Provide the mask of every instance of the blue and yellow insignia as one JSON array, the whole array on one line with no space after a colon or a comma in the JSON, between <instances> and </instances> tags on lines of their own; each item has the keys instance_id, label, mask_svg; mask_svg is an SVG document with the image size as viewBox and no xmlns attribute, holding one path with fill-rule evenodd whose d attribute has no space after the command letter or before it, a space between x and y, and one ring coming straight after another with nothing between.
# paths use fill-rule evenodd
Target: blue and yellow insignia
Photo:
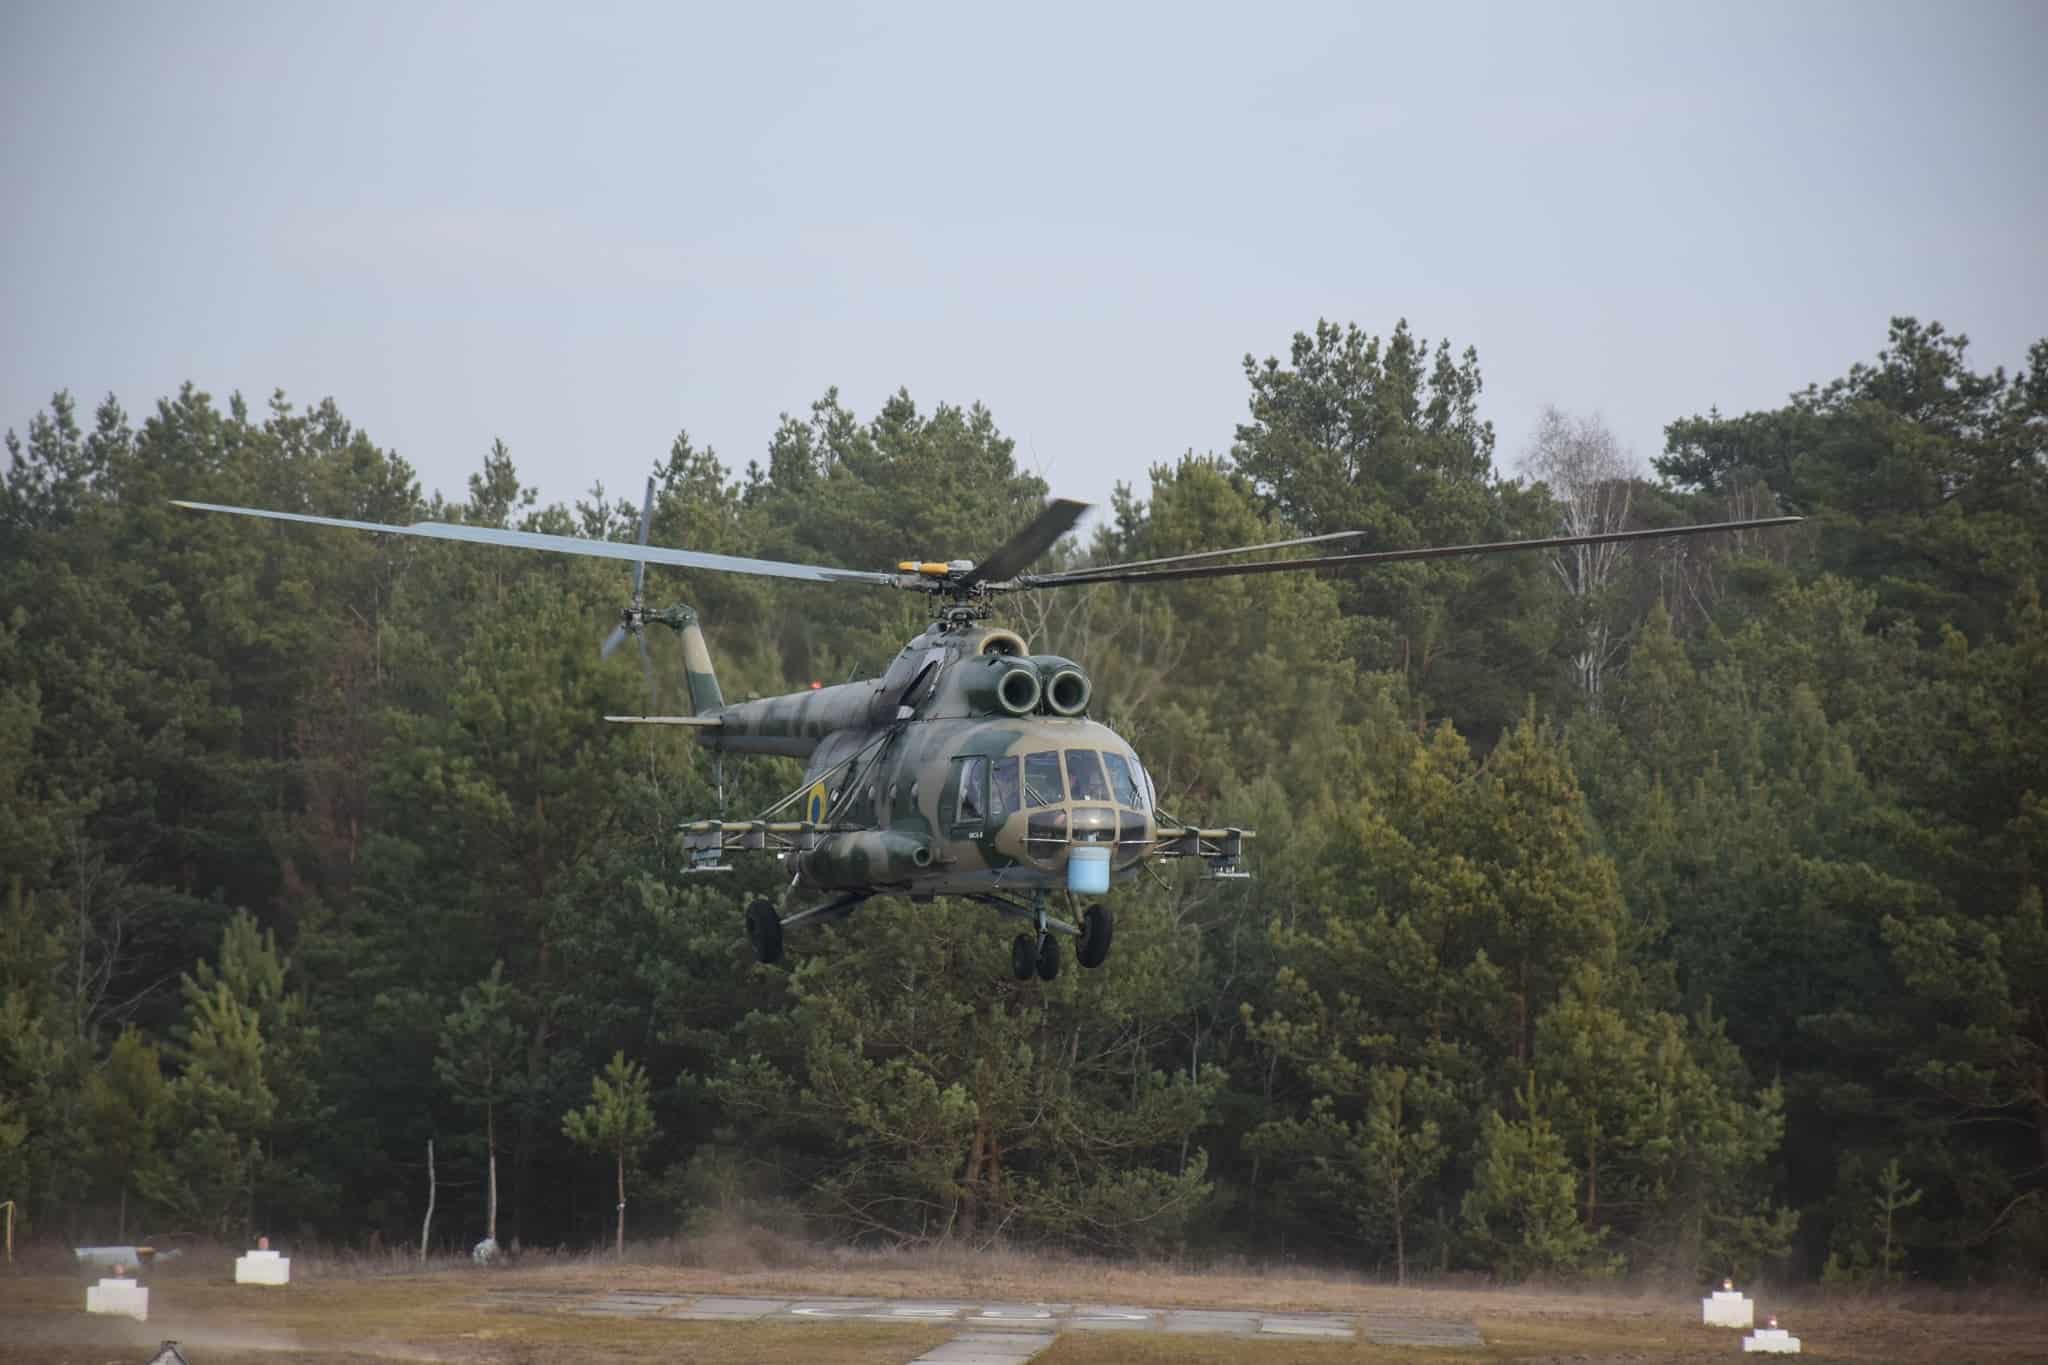
<instances>
[{"instance_id":1,"label":"blue and yellow insignia","mask_svg":"<svg viewBox=\"0 0 2048 1365\"><path fill-rule=\"evenodd\" d=\"M824 823L828 808L828 796L825 782L821 779L811 787L806 800L805 811L805 821L815 825L820 825Z\"/></svg>"}]
</instances>

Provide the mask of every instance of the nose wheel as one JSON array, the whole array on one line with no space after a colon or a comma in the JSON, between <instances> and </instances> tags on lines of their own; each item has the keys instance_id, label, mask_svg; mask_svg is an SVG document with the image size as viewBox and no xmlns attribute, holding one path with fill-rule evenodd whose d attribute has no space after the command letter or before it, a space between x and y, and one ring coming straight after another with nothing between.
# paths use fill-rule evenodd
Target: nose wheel
<instances>
[{"instance_id":1,"label":"nose wheel","mask_svg":"<svg viewBox=\"0 0 2048 1365\"><path fill-rule=\"evenodd\" d=\"M1035 936L1020 933L1012 942L1012 972L1016 980L1024 981L1035 975L1048 983L1057 977L1060 967L1060 953L1058 939L1049 932Z\"/></svg>"}]
</instances>

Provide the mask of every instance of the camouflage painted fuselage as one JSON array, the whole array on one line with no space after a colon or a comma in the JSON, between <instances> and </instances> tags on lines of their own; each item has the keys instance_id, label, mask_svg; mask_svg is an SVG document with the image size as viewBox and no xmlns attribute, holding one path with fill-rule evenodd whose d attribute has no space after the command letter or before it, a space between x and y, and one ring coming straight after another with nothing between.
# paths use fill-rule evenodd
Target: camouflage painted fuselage
<instances>
[{"instance_id":1,"label":"camouflage painted fuselage","mask_svg":"<svg viewBox=\"0 0 2048 1365\"><path fill-rule=\"evenodd\" d=\"M820 890L889 890L918 896L1021 891L1068 884L1071 851L1084 844L1107 847L1112 876L1127 876L1152 848L1156 830L1152 787L1134 752L1114 731L1085 717L1090 686L1079 668L1064 658L1028 655L1020 636L974 624L937 623L903 648L882 677L731 705L723 704L695 621L684 630L686 672L702 725L699 742L727 752L775 754L807 760L800 819L822 831L814 846L793 855L799 881Z\"/></svg>"}]
</instances>

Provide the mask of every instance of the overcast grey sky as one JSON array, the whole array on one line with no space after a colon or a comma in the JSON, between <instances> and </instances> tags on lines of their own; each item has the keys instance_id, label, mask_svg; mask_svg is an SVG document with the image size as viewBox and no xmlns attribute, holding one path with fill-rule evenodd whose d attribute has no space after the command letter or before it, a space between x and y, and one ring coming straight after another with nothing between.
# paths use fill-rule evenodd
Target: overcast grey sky
<instances>
[{"instance_id":1,"label":"overcast grey sky","mask_svg":"<svg viewBox=\"0 0 2048 1365\"><path fill-rule=\"evenodd\" d=\"M1894 4L912 6L109 4L0 2L0 184L5 186L0 423L19 429L59 386L89 405L110 390L138 417L186 378L217 395L327 397L436 487L457 494L495 435L549 498L633 489L682 427L737 469L762 452L776 421L836 385L864 418L898 385L924 405L981 400L1058 492L1094 499L1186 449L1226 451L1244 411L1243 355L1277 353L1320 316L1477 346L1503 466L1512 469L1543 403L1602 413L1640 460L1658 453L1664 422L1696 411L1763 407L1876 354L1889 316L1908 312L1969 333L1978 363L2017 365L2048 320L2048 3Z\"/></svg>"}]
</instances>

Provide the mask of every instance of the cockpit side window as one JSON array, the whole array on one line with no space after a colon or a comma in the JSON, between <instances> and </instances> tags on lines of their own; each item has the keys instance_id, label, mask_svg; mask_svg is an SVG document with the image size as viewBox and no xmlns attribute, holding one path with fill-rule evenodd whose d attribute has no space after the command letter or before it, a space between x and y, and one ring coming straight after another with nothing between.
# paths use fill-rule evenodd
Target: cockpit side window
<instances>
[{"instance_id":1,"label":"cockpit side window","mask_svg":"<svg viewBox=\"0 0 2048 1365\"><path fill-rule=\"evenodd\" d=\"M978 825L982 823L986 810L986 791L987 759L978 756L965 759L962 764L958 793L956 825Z\"/></svg>"},{"instance_id":2,"label":"cockpit side window","mask_svg":"<svg viewBox=\"0 0 2048 1365\"><path fill-rule=\"evenodd\" d=\"M1147 804L1141 788L1124 756L1113 752L1105 752L1104 760L1107 767L1111 786L1118 804L1131 809L1144 810Z\"/></svg>"},{"instance_id":3,"label":"cockpit side window","mask_svg":"<svg viewBox=\"0 0 2048 1365\"><path fill-rule=\"evenodd\" d=\"M999 824L1020 808L1019 769L1021 760L1015 755L992 759L990 773L989 818L992 824Z\"/></svg>"},{"instance_id":4,"label":"cockpit side window","mask_svg":"<svg viewBox=\"0 0 2048 1365\"><path fill-rule=\"evenodd\" d=\"M1064 795L1058 751L1043 751L1026 755L1023 766L1025 804L1030 808L1058 804Z\"/></svg>"},{"instance_id":5,"label":"cockpit side window","mask_svg":"<svg viewBox=\"0 0 2048 1365\"><path fill-rule=\"evenodd\" d=\"M1078 801L1110 801L1110 794L1099 754L1092 750L1073 749L1066 751L1066 765L1072 799Z\"/></svg>"}]
</instances>

